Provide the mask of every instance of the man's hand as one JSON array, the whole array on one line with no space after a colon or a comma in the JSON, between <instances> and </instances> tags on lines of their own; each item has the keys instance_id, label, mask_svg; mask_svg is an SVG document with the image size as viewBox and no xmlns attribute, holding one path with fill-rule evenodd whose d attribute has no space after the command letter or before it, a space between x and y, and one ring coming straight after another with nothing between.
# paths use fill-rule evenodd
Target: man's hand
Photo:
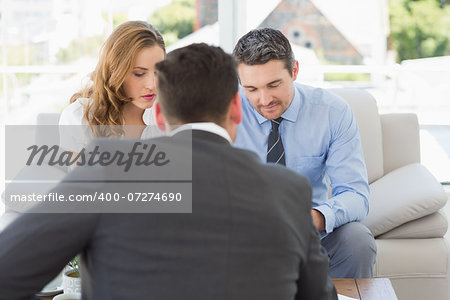
<instances>
[{"instance_id":1,"label":"man's hand","mask_svg":"<svg viewBox=\"0 0 450 300\"><path fill-rule=\"evenodd\" d=\"M311 212L312 218L314 223L316 227L319 231L324 231L325 229L325 219L321 212L317 211L319 210L312 209Z\"/></svg>"}]
</instances>

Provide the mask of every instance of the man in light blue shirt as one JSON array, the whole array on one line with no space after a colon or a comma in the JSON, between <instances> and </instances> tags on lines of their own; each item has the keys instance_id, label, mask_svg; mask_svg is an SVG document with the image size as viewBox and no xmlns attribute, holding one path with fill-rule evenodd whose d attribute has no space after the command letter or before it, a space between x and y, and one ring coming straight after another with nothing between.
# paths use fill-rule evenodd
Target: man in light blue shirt
<instances>
[{"instance_id":1,"label":"man in light blue shirt","mask_svg":"<svg viewBox=\"0 0 450 300\"><path fill-rule=\"evenodd\" d=\"M368 195L369 191L367 176L357 123L348 104L337 96L325 90L294 83L298 74L299 66L293 55L291 47L286 37L276 29L264 28L249 32L239 40L233 52L238 65L238 71L242 87L240 91L244 121L239 126L235 146L255 151L263 161L281 164L308 177L313 189L313 208L311 212L314 222L322 237L322 246L327 250L330 261L330 275L335 278L346 277L372 277L376 254L376 245L372 234L361 222L369 211ZM331 184L332 193L329 199L327 183L328 178Z\"/></svg>"}]
</instances>

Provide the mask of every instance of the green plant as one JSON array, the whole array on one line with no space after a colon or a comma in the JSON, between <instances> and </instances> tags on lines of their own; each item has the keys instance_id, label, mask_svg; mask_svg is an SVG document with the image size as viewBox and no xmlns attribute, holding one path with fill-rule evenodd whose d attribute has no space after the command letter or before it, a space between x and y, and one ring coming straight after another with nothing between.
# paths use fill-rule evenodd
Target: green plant
<instances>
[{"instance_id":1,"label":"green plant","mask_svg":"<svg viewBox=\"0 0 450 300\"><path fill-rule=\"evenodd\" d=\"M188 35L193 32L196 13L195 0L176 0L169 4L156 10L148 19L149 23L155 26L162 34L165 40L167 46Z\"/></svg>"},{"instance_id":2,"label":"green plant","mask_svg":"<svg viewBox=\"0 0 450 300\"><path fill-rule=\"evenodd\" d=\"M81 38L74 40L65 48L61 48L56 55L57 63L64 64L75 61L77 59L84 56L95 56L98 52L104 39L104 35L98 35L94 36Z\"/></svg>"},{"instance_id":3,"label":"green plant","mask_svg":"<svg viewBox=\"0 0 450 300\"><path fill-rule=\"evenodd\" d=\"M68 264L75 272L77 275L77 277L80 277L79 267L80 263L80 260L79 255L76 255Z\"/></svg>"},{"instance_id":4,"label":"green plant","mask_svg":"<svg viewBox=\"0 0 450 300\"><path fill-rule=\"evenodd\" d=\"M328 73L324 75L325 82L326 81L361 81L366 82L370 81L370 74L362 73Z\"/></svg>"},{"instance_id":5,"label":"green plant","mask_svg":"<svg viewBox=\"0 0 450 300\"><path fill-rule=\"evenodd\" d=\"M450 54L450 7L447 1L425 0L389 0L390 22L390 37L391 47L397 51L399 61L410 59L448 55Z\"/></svg>"}]
</instances>

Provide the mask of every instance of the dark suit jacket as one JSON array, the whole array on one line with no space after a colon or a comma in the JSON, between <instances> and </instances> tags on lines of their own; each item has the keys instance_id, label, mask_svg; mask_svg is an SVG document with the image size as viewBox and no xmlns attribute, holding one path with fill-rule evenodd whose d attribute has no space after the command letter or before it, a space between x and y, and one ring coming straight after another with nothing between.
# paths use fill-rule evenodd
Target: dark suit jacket
<instances>
[{"instance_id":1,"label":"dark suit jacket","mask_svg":"<svg viewBox=\"0 0 450 300\"><path fill-rule=\"evenodd\" d=\"M328 257L320 245L319 239L311 218L311 188L305 178L281 166L264 164L251 152L234 148L223 137L207 132L194 130L192 144L192 178L193 194L192 214L56 214L26 213L0 234L0 299L25 299L37 292L60 271L69 260L78 253L82 253L83 299L240 299L244 300L323 299L336 299L336 293L328 274ZM154 139L152 143L180 143L183 132L174 137ZM69 174L67 179L92 173L96 170L81 167ZM67 192L67 187L62 183L52 192ZM82 185L75 192L83 192Z\"/></svg>"}]
</instances>

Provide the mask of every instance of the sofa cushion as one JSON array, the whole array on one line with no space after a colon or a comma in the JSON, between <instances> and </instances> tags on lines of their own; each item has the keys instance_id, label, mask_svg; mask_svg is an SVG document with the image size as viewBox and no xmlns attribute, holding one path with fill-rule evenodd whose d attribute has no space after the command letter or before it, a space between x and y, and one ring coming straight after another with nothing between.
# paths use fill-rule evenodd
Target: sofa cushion
<instances>
[{"instance_id":1,"label":"sofa cushion","mask_svg":"<svg viewBox=\"0 0 450 300\"><path fill-rule=\"evenodd\" d=\"M383 154L382 133L380 117L378 113L376 102L372 95L365 91L360 89L347 89L340 88L336 89L329 89L329 91L342 97L350 106L358 124L364 156L368 174L368 181L370 183L380 178L384 174L383 163Z\"/></svg>"},{"instance_id":2,"label":"sofa cushion","mask_svg":"<svg viewBox=\"0 0 450 300\"><path fill-rule=\"evenodd\" d=\"M436 238L443 237L447 231L448 223L446 218L444 214L440 211L429 215L406 223L388 232L377 237L379 239L413 239L432 238Z\"/></svg>"},{"instance_id":3,"label":"sofa cushion","mask_svg":"<svg viewBox=\"0 0 450 300\"><path fill-rule=\"evenodd\" d=\"M370 210L368 215L363 222L371 231L375 237L387 232L405 223L425 216L434 213L444 206L447 200L445 193L441 185L425 167L420 164L410 164L389 173L384 176L370 185L371 193L369 200Z\"/></svg>"},{"instance_id":4,"label":"sofa cushion","mask_svg":"<svg viewBox=\"0 0 450 300\"><path fill-rule=\"evenodd\" d=\"M60 114L58 113L40 113L37 117L36 126L37 124L36 130L36 134L35 138L36 140L36 144L41 145L59 145L59 126L58 126Z\"/></svg>"},{"instance_id":5,"label":"sofa cushion","mask_svg":"<svg viewBox=\"0 0 450 300\"><path fill-rule=\"evenodd\" d=\"M409 114L404 113L400 114L385 114L380 116L382 126L383 144L383 152L384 172L388 173L398 168L406 165L420 162L420 149L419 126L417 116L416 114Z\"/></svg>"}]
</instances>

